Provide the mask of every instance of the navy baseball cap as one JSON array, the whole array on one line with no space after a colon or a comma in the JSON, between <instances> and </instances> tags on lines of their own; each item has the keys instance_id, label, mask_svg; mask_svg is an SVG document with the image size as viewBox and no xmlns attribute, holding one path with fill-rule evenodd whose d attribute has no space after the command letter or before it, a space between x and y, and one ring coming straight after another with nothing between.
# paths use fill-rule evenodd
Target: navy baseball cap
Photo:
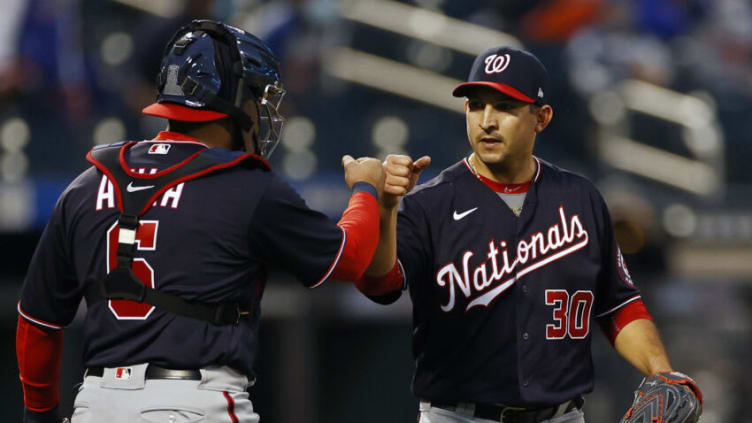
<instances>
[{"instance_id":1,"label":"navy baseball cap","mask_svg":"<svg viewBox=\"0 0 752 423\"><path fill-rule=\"evenodd\" d=\"M542 105L547 104L546 98L548 75L544 66L534 55L526 51L504 46L489 49L477 56L473 63L467 82L458 85L453 92L454 97L464 97L473 86L488 86L520 101Z\"/></svg>"}]
</instances>

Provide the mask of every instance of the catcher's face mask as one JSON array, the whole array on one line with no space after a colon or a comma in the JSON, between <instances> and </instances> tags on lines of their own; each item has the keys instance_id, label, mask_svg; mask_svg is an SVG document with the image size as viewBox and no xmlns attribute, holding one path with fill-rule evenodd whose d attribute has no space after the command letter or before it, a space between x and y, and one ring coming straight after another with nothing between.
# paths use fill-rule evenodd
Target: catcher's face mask
<instances>
[{"instance_id":1,"label":"catcher's face mask","mask_svg":"<svg viewBox=\"0 0 752 423\"><path fill-rule=\"evenodd\" d=\"M280 114L278 109L284 96L285 91L279 83L266 85L262 95L258 102L259 108L258 120L259 127L259 131L256 148L258 154L267 159L272 154L279 142L284 122L284 117Z\"/></svg>"}]
</instances>

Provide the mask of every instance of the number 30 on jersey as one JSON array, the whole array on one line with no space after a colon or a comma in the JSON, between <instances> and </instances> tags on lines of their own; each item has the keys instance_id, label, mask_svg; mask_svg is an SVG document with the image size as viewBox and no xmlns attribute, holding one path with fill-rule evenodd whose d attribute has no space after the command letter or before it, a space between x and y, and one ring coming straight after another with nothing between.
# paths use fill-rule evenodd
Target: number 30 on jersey
<instances>
[{"instance_id":1,"label":"number 30 on jersey","mask_svg":"<svg viewBox=\"0 0 752 423\"><path fill-rule=\"evenodd\" d=\"M594 298L594 294L588 290L579 290L570 296L568 291L560 289L547 289L545 292L545 304L553 306L553 319L554 323L546 325L546 338L550 340L556 340L563 339L568 336L573 339L582 339L586 337L589 332L590 315Z\"/></svg>"}]
</instances>

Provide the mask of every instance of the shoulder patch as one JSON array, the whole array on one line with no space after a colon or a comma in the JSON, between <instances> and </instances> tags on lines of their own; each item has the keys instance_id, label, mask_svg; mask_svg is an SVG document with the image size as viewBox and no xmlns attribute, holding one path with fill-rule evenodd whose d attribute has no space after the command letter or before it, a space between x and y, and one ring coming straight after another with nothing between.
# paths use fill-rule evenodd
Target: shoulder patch
<instances>
[{"instance_id":1,"label":"shoulder patch","mask_svg":"<svg viewBox=\"0 0 752 423\"><path fill-rule=\"evenodd\" d=\"M631 287L634 287L634 283L628 270L624 259L621 251L619 247L617 247L617 269L620 277L625 283Z\"/></svg>"}]
</instances>

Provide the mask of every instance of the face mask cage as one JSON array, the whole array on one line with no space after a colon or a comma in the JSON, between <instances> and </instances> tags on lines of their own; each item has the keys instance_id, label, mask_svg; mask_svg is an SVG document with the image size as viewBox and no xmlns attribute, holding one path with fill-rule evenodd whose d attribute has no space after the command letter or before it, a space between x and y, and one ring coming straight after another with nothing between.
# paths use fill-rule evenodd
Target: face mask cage
<instances>
[{"instance_id":1,"label":"face mask cage","mask_svg":"<svg viewBox=\"0 0 752 423\"><path fill-rule=\"evenodd\" d=\"M266 85L264 92L258 103L259 107L259 121L258 154L267 159L269 158L277 146L279 142L284 122L284 117L279 113L278 109L284 96L285 92L281 85L278 83Z\"/></svg>"}]
</instances>

